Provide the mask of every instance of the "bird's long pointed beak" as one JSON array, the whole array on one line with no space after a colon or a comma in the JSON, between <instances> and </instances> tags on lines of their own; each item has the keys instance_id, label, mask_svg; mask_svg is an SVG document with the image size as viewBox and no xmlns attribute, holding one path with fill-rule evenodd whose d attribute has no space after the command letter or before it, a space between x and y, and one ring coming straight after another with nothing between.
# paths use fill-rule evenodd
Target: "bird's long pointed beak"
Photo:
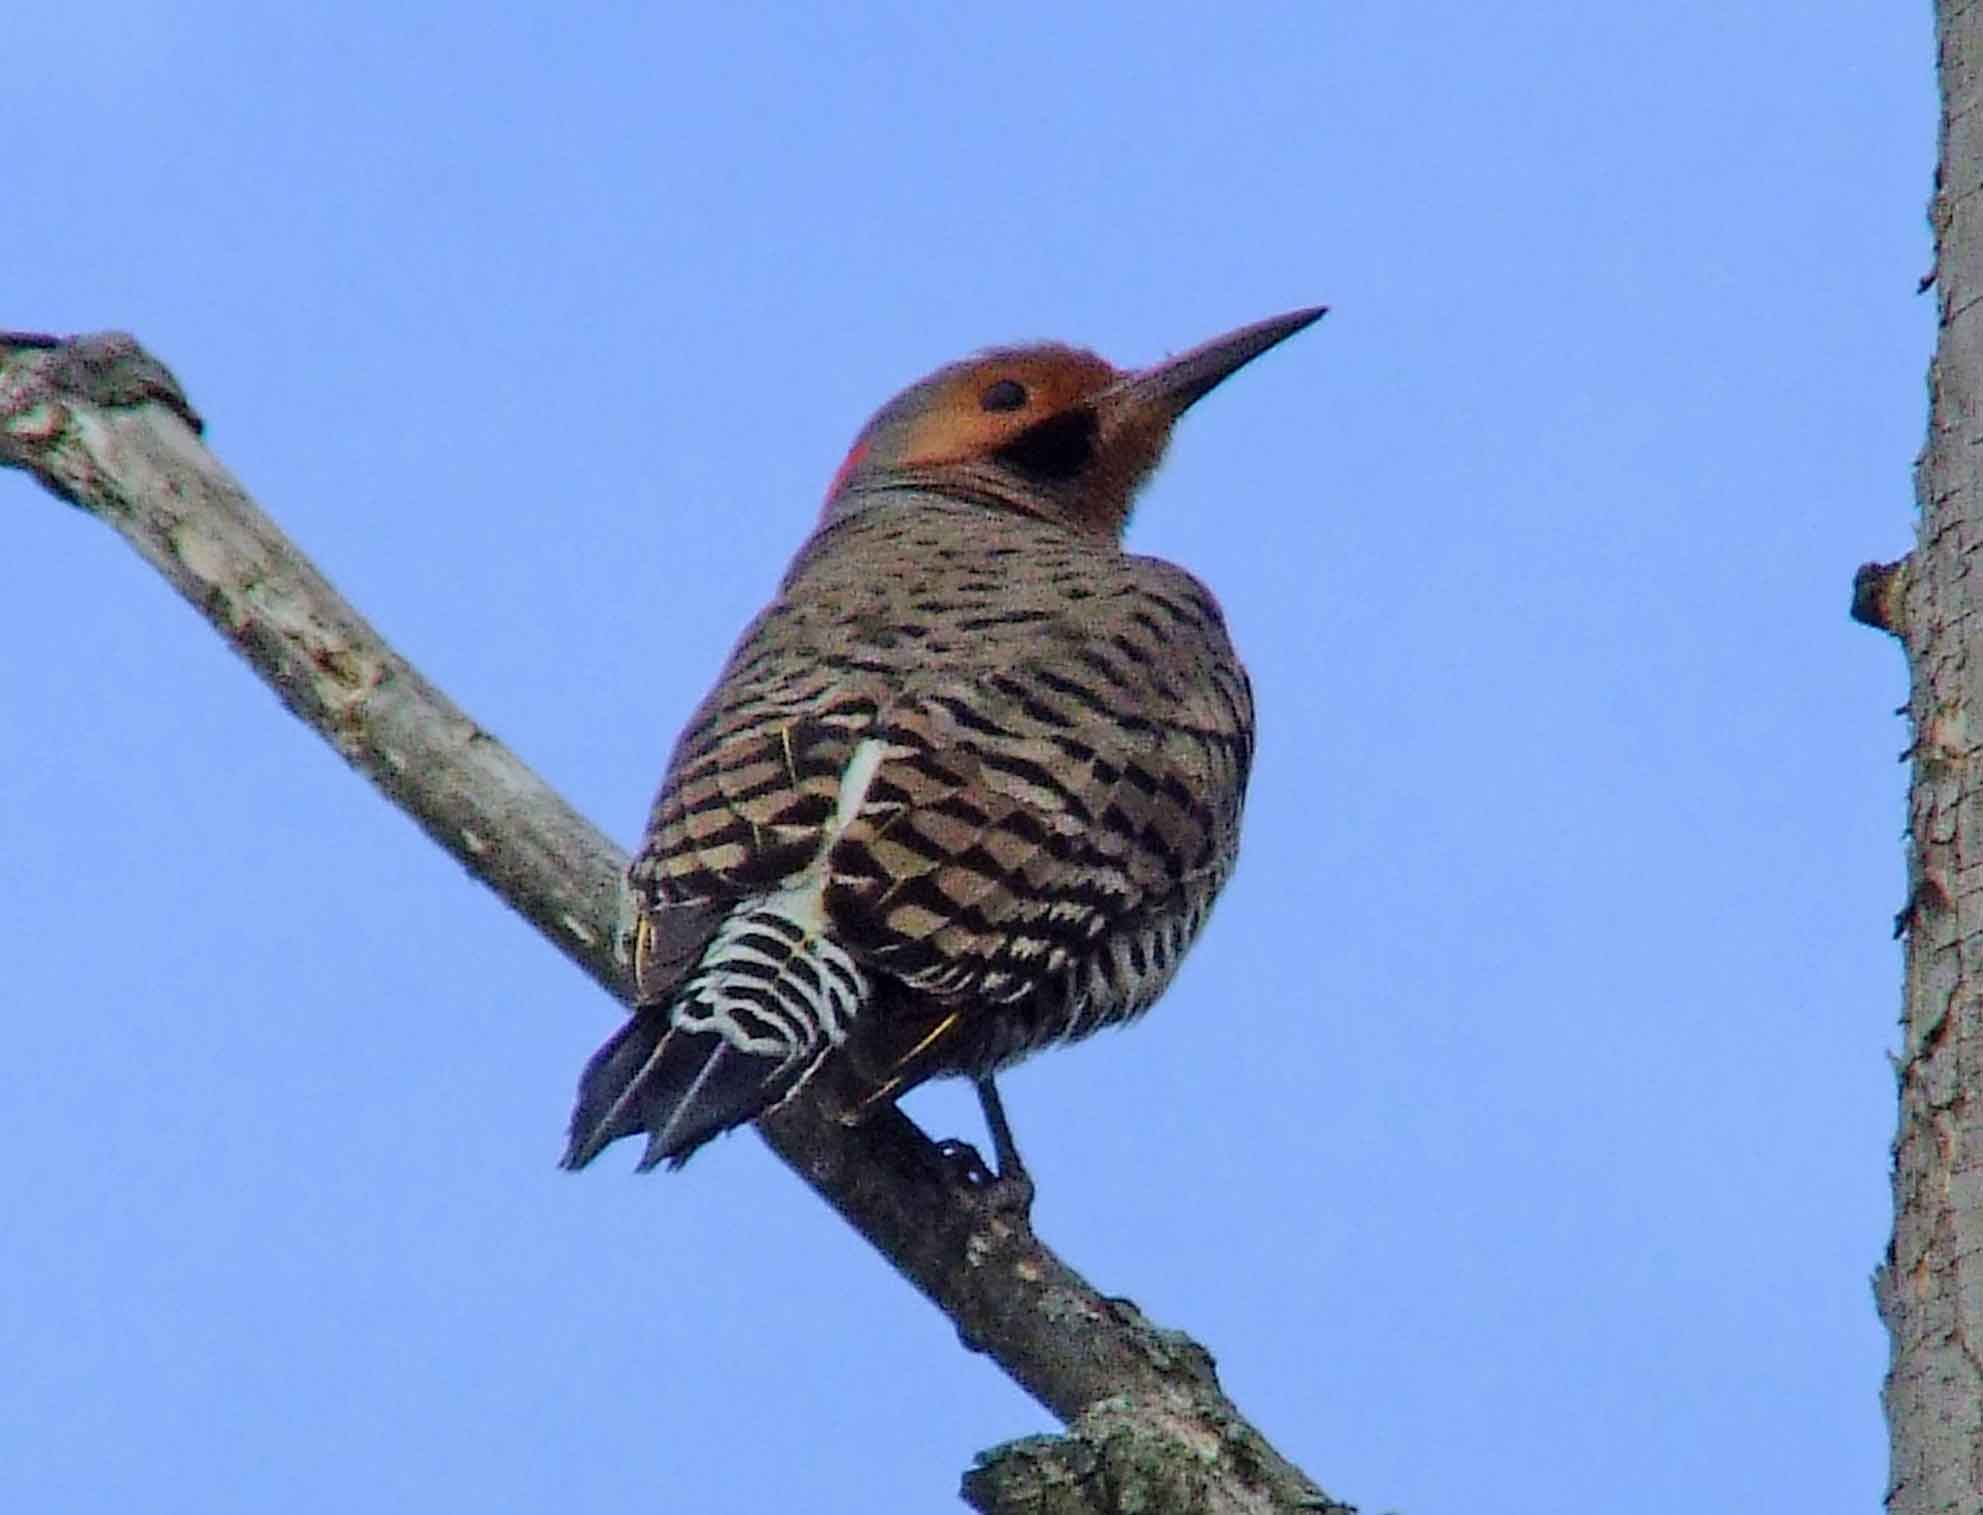
<instances>
[{"instance_id":1,"label":"bird's long pointed beak","mask_svg":"<svg viewBox=\"0 0 1983 1515\"><path fill-rule=\"evenodd\" d=\"M1131 418L1158 415L1167 423L1174 420L1199 399L1248 362L1317 321L1328 308L1319 306L1301 309L1244 326L1155 365L1125 377L1098 396L1098 405L1105 417Z\"/></svg>"}]
</instances>

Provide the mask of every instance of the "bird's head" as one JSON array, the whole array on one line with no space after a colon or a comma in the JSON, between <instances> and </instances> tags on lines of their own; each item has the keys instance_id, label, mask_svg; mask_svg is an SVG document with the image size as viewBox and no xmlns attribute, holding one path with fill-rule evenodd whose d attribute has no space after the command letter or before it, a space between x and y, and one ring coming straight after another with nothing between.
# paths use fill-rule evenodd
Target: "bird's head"
<instances>
[{"instance_id":1,"label":"bird's head","mask_svg":"<svg viewBox=\"0 0 1983 1515\"><path fill-rule=\"evenodd\" d=\"M829 489L821 521L838 520L902 488L928 489L1039 517L1111 538L1121 536L1136 491L1158 464L1175 422L1192 404L1244 364L1321 317L1319 306L1249 325L1139 372L1119 370L1089 351L1051 344L993 350L936 371L886 404L863 429Z\"/></svg>"}]
</instances>

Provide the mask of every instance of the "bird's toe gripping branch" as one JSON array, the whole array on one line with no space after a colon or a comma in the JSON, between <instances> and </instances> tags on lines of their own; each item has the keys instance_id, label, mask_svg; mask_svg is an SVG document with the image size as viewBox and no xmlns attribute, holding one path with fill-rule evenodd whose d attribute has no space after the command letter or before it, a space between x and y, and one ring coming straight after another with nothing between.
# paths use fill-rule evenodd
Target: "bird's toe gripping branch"
<instances>
[{"instance_id":1,"label":"bird's toe gripping branch","mask_svg":"<svg viewBox=\"0 0 1983 1515\"><path fill-rule=\"evenodd\" d=\"M996 1213L1020 1225L1027 1221L1035 1195L1034 1184L1017 1151L1001 1100L990 1078L974 1080L992 1141L998 1169L994 1172L973 1145L955 1137L936 1144L945 1165L946 1175L952 1186L965 1194L977 1210Z\"/></svg>"}]
</instances>

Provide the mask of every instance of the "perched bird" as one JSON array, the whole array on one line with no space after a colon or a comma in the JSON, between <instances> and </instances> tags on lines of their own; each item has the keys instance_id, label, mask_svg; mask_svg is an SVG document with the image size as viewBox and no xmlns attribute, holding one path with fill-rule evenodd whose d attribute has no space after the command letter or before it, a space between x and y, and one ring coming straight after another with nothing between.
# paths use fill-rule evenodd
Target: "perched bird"
<instances>
[{"instance_id":1,"label":"perched bird","mask_svg":"<svg viewBox=\"0 0 1983 1515\"><path fill-rule=\"evenodd\" d=\"M1184 569L1121 548L1134 494L1156 466L1178 417L1224 378L1324 313L1308 308L1246 327L1143 371L1124 373L1089 352L1054 344L994 350L941 369L884 405L860 434L831 484L817 525L678 740L631 872L637 1010L584 1069L563 1165L578 1169L619 1136L648 1133L640 1168L685 1159L706 1140L775 1108L831 1063L852 1119L935 1075L976 1078L1004 1170L1017 1163L990 1076L1035 1049L1126 1021L1152 1005L1172 977L1234 865L1255 729L1250 689L1212 594Z\"/></svg>"}]
</instances>

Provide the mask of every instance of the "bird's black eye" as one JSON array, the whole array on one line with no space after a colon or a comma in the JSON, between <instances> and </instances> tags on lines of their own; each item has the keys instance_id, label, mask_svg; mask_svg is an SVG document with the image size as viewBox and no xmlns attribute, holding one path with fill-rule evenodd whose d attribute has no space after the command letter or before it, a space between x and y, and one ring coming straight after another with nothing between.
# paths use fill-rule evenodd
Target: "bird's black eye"
<instances>
[{"instance_id":1,"label":"bird's black eye","mask_svg":"<svg viewBox=\"0 0 1983 1515\"><path fill-rule=\"evenodd\" d=\"M1027 389L1021 384L1011 379L1001 379L988 386L981 395L981 407L988 412L1004 412L1018 409L1026 404L1028 397Z\"/></svg>"}]
</instances>

